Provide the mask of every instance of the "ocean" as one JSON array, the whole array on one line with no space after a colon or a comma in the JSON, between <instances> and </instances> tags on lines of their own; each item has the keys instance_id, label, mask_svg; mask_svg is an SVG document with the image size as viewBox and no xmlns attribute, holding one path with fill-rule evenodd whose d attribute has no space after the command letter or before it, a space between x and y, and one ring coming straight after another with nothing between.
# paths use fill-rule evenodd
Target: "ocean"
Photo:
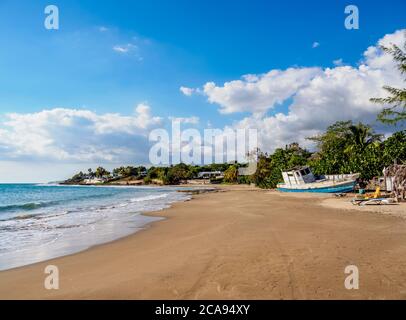
<instances>
[{"instance_id":1,"label":"ocean","mask_svg":"<svg viewBox=\"0 0 406 320\"><path fill-rule=\"evenodd\" d=\"M38 262L57 257L81 251L98 244L105 243L123 237L143 228L146 224L161 219L142 215L142 213L164 209L174 202L187 200L191 196L185 193L177 192L177 188L172 187L96 186L70 186L31 184L0 184L0 270L4 270Z\"/></svg>"}]
</instances>

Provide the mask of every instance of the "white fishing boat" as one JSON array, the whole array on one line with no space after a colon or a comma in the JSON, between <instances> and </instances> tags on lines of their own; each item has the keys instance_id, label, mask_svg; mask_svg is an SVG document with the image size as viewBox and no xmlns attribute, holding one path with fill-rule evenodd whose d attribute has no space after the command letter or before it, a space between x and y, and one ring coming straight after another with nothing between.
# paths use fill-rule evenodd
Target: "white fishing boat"
<instances>
[{"instance_id":1,"label":"white fishing boat","mask_svg":"<svg viewBox=\"0 0 406 320\"><path fill-rule=\"evenodd\" d=\"M284 192L305 192L328 193L341 193L350 192L354 190L359 174L348 174L326 175L321 176L316 179L310 168L306 166L301 167L296 167L290 170L282 172L284 183L277 184L277 190Z\"/></svg>"}]
</instances>

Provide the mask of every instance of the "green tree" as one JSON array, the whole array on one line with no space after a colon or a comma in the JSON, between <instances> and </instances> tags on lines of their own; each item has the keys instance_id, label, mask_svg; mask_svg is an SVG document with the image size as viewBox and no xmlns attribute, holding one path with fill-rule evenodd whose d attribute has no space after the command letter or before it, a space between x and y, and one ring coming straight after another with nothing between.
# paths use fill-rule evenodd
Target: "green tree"
<instances>
[{"instance_id":1,"label":"green tree","mask_svg":"<svg viewBox=\"0 0 406 320\"><path fill-rule=\"evenodd\" d=\"M151 179L163 179L164 175L165 175L168 168L162 167L152 167L154 166L150 167L147 173L147 177Z\"/></svg>"},{"instance_id":2,"label":"green tree","mask_svg":"<svg viewBox=\"0 0 406 320\"><path fill-rule=\"evenodd\" d=\"M164 183L167 184L177 184L184 180L191 178L192 174L192 172L188 165L184 164L185 163L181 163L174 166L170 167L167 173L164 178Z\"/></svg>"},{"instance_id":3,"label":"green tree","mask_svg":"<svg viewBox=\"0 0 406 320\"><path fill-rule=\"evenodd\" d=\"M116 176L120 176L124 178L133 177L134 177L138 178L140 175L140 173L145 171L147 169L143 166L135 167L131 166L127 166L127 167L122 166L118 168L116 168L113 170L113 174Z\"/></svg>"},{"instance_id":4,"label":"green tree","mask_svg":"<svg viewBox=\"0 0 406 320\"><path fill-rule=\"evenodd\" d=\"M120 176L122 175L122 171L124 167L120 167L118 168L114 168L112 172L114 176Z\"/></svg>"},{"instance_id":5,"label":"green tree","mask_svg":"<svg viewBox=\"0 0 406 320\"><path fill-rule=\"evenodd\" d=\"M309 138L317 143L318 151L310 158L308 163L312 168L315 174L333 174L342 173L359 172L363 178L371 178L379 173L381 154L381 150L380 143L382 136L374 133L371 127L362 123L354 124L350 121L340 121L328 127L325 133L315 137Z\"/></svg>"},{"instance_id":6,"label":"green tree","mask_svg":"<svg viewBox=\"0 0 406 320\"><path fill-rule=\"evenodd\" d=\"M385 98L372 98L371 101L373 102L391 106L384 109L378 116L378 120L384 123L393 124L402 122L406 120L406 88L396 88L389 86L384 86L383 89L389 93L389 96ZM398 68L402 75L406 74L406 41L405 41L403 49L394 44L390 47L386 47L382 46L381 49L392 56ZM405 33L405 40L406 38L406 31Z\"/></svg>"},{"instance_id":7,"label":"green tree","mask_svg":"<svg viewBox=\"0 0 406 320\"><path fill-rule=\"evenodd\" d=\"M103 177L111 175L109 174L111 173L107 171L107 170L102 167L98 167L95 172L95 176L98 178L102 178Z\"/></svg>"},{"instance_id":8,"label":"green tree","mask_svg":"<svg viewBox=\"0 0 406 320\"><path fill-rule=\"evenodd\" d=\"M224 182L231 183L236 183L238 178L238 169L236 165L232 165L228 167L228 168L224 173Z\"/></svg>"},{"instance_id":9,"label":"green tree","mask_svg":"<svg viewBox=\"0 0 406 320\"><path fill-rule=\"evenodd\" d=\"M371 127L369 125L365 125L361 123L355 124L349 123L348 130L345 134L347 146L345 152L363 151L371 144L376 142L380 142L382 138L382 134L375 134Z\"/></svg>"},{"instance_id":10,"label":"green tree","mask_svg":"<svg viewBox=\"0 0 406 320\"><path fill-rule=\"evenodd\" d=\"M89 168L88 170L88 174L89 178L93 178L95 175L93 171L92 172L92 168Z\"/></svg>"},{"instance_id":11,"label":"green tree","mask_svg":"<svg viewBox=\"0 0 406 320\"><path fill-rule=\"evenodd\" d=\"M86 177L86 176L81 170L80 172L74 175L71 179L67 180L67 182L72 183L79 183L83 181Z\"/></svg>"},{"instance_id":12,"label":"green tree","mask_svg":"<svg viewBox=\"0 0 406 320\"><path fill-rule=\"evenodd\" d=\"M383 145L383 149L382 164L386 167L394 163L395 161L400 164L406 161L406 130L394 133L391 137L384 141Z\"/></svg>"},{"instance_id":13,"label":"green tree","mask_svg":"<svg viewBox=\"0 0 406 320\"><path fill-rule=\"evenodd\" d=\"M264 153L260 153L258 156L257 166L257 170L253 176L253 180L256 185L261 188L272 188L276 186L275 182L273 181L279 181L279 180L281 176L278 175L274 176L274 172L272 169L270 156L269 158L268 155Z\"/></svg>"},{"instance_id":14,"label":"green tree","mask_svg":"<svg viewBox=\"0 0 406 320\"><path fill-rule=\"evenodd\" d=\"M293 143L283 148L276 149L274 153L269 155L265 153L258 153L257 169L252 178L256 185L262 188L275 188L279 182L282 182L282 171L292 168L292 167L305 165L311 155L311 153L300 147L298 143Z\"/></svg>"}]
</instances>

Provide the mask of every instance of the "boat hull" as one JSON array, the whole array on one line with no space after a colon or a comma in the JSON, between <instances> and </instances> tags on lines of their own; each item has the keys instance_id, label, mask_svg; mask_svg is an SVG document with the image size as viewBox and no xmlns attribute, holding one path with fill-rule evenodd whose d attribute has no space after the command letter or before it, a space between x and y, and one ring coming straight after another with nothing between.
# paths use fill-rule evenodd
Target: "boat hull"
<instances>
[{"instance_id":1,"label":"boat hull","mask_svg":"<svg viewBox=\"0 0 406 320\"><path fill-rule=\"evenodd\" d=\"M303 192L326 193L344 193L351 192L354 190L356 182L354 181L351 181L339 184L335 184L323 186L313 186L309 184L303 186L287 187L278 187L277 190L283 192Z\"/></svg>"}]
</instances>

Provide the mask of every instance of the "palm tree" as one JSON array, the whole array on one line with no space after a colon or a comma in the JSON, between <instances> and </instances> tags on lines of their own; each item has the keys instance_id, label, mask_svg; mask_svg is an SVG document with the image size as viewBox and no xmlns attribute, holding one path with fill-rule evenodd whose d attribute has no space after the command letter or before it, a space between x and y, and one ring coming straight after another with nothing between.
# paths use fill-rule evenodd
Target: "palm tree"
<instances>
[{"instance_id":1,"label":"palm tree","mask_svg":"<svg viewBox=\"0 0 406 320\"><path fill-rule=\"evenodd\" d=\"M385 98L375 98L369 99L373 102L387 105L391 106L386 108L378 115L378 120L384 123L392 124L396 124L402 122L406 120L406 88L396 88L388 86L384 86L383 89L389 93L389 96ZM385 52L392 55L397 65L398 69L402 75L406 73L406 40L403 49L394 44L390 47L381 46L381 49ZM405 40L406 38L406 31L405 33Z\"/></svg>"},{"instance_id":2,"label":"palm tree","mask_svg":"<svg viewBox=\"0 0 406 320\"><path fill-rule=\"evenodd\" d=\"M348 144L345 152L352 152L356 150L361 151L365 150L369 145L376 142L380 142L383 136L379 134L375 134L371 127L367 125L361 123L355 124L357 125L351 124L348 128L346 135L346 139Z\"/></svg>"},{"instance_id":3,"label":"palm tree","mask_svg":"<svg viewBox=\"0 0 406 320\"><path fill-rule=\"evenodd\" d=\"M96 169L95 176L99 178L103 178L105 176L109 176L110 174L111 173L107 171L107 170L102 167L99 167Z\"/></svg>"}]
</instances>

